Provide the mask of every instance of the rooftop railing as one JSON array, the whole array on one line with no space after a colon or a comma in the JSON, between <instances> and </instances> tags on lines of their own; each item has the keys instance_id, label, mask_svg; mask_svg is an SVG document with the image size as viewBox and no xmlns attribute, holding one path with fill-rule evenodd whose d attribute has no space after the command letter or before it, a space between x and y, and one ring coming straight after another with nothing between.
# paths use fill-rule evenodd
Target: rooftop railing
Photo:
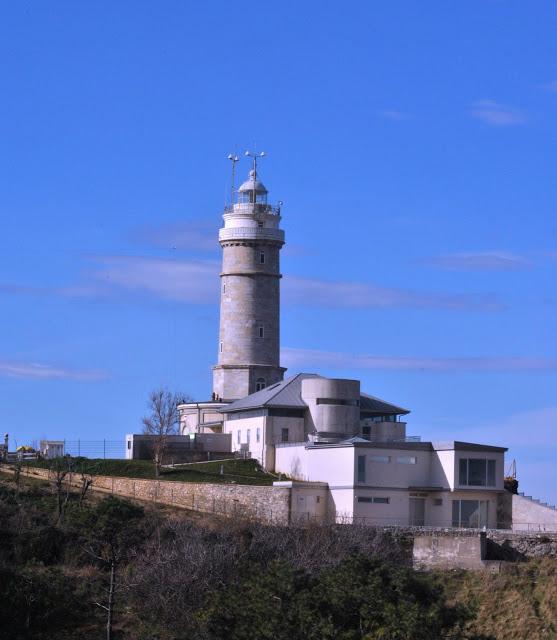
<instances>
[{"instance_id":1,"label":"rooftop railing","mask_svg":"<svg viewBox=\"0 0 557 640\"><path fill-rule=\"evenodd\" d=\"M274 215L280 215L280 206L275 206L264 203L237 203L225 206L224 213L248 213Z\"/></svg>"}]
</instances>

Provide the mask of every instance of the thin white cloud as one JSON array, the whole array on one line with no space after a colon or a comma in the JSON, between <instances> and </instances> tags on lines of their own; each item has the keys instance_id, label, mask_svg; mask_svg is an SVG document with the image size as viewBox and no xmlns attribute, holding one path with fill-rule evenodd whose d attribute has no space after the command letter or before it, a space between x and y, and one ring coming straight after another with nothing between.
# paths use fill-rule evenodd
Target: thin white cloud
<instances>
[{"instance_id":1,"label":"thin white cloud","mask_svg":"<svg viewBox=\"0 0 557 640\"><path fill-rule=\"evenodd\" d=\"M0 376L4 377L28 379L43 380L63 380L86 381L96 381L104 379L108 377L107 372L96 370L85 370L71 369L36 363L5 361L0 360Z\"/></svg>"},{"instance_id":2,"label":"thin white cloud","mask_svg":"<svg viewBox=\"0 0 557 640\"><path fill-rule=\"evenodd\" d=\"M407 120L410 116L406 113L402 111L395 109L381 109L376 112L378 116L387 119L395 121L400 121Z\"/></svg>"},{"instance_id":3,"label":"thin white cloud","mask_svg":"<svg viewBox=\"0 0 557 640\"><path fill-rule=\"evenodd\" d=\"M284 280L284 298L287 303L340 308L414 308L423 309L430 308L456 310L498 311L504 307L494 295L478 295L426 292L407 289L389 288L367 283L331 281L290 276Z\"/></svg>"},{"instance_id":4,"label":"thin white cloud","mask_svg":"<svg viewBox=\"0 0 557 640\"><path fill-rule=\"evenodd\" d=\"M473 117L479 119L489 126L500 127L521 125L525 123L526 119L523 113L516 109L496 102L492 100L478 100L473 104L470 113Z\"/></svg>"},{"instance_id":5,"label":"thin white cloud","mask_svg":"<svg viewBox=\"0 0 557 640\"><path fill-rule=\"evenodd\" d=\"M133 296L146 295L160 299L192 304L218 304L220 262L152 257L109 256L95 259L84 281L64 287L40 289L32 292L42 294L48 293L78 298L82 297L113 298L125 294ZM384 287L369 283L336 281L289 276L284 278L282 286L282 297L285 303L316 307L361 309L368 308L401 308L488 311L498 311L504 308L497 296L430 292Z\"/></svg>"},{"instance_id":6,"label":"thin white cloud","mask_svg":"<svg viewBox=\"0 0 557 640\"><path fill-rule=\"evenodd\" d=\"M541 88L546 91L552 93L557 93L557 80L553 81L551 81L544 84L543 84Z\"/></svg>"},{"instance_id":7,"label":"thin white cloud","mask_svg":"<svg viewBox=\"0 0 557 640\"><path fill-rule=\"evenodd\" d=\"M218 222L204 219L188 221L141 227L133 233L133 239L137 242L157 247L166 248L170 251L175 249L202 252L213 252L219 250L218 237Z\"/></svg>"},{"instance_id":8,"label":"thin white cloud","mask_svg":"<svg viewBox=\"0 0 557 640\"><path fill-rule=\"evenodd\" d=\"M218 283L219 263L211 261L176 260L142 257L116 257L103 258L98 260L100 267L91 274L95 279L106 287L135 293L152 295L162 299L196 304L216 303L218 299Z\"/></svg>"},{"instance_id":9,"label":"thin white cloud","mask_svg":"<svg viewBox=\"0 0 557 640\"><path fill-rule=\"evenodd\" d=\"M333 352L286 347L281 350L281 360L286 367L293 368L315 368L324 367L336 369L352 369L394 371L462 372L472 371L477 372L530 372L557 371L557 358L529 357L411 357L387 356Z\"/></svg>"},{"instance_id":10,"label":"thin white cloud","mask_svg":"<svg viewBox=\"0 0 557 640\"><path fill-rule=\"evenodd\" d=\"M448 270L469 271L503 271L527 269L531 267L531 263L523 257L509 253L498 251L488 251L490 252L462 253L449 254L428 258L424 260L426 264Z\"/></svg>"}]
</instances>

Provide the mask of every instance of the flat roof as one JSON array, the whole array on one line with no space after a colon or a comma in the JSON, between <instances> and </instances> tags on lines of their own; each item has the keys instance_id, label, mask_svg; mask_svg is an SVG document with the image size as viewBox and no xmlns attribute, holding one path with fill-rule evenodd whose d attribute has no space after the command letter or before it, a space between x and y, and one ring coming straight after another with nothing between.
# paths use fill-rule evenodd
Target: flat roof
<instances>
[{"instance_id":1,"label":"flat roof","mask_svg":"<svg viewBox=\"0 0 557 640\"><path fill-rule=\"evenodd\" d=\"M359 439L356 442L347 440L334 443L312 444L307 444L306 448L310 449L331 448L344 448L349 447L375 449L390 449L414 451L428 451L451 450L496 452L503 453L507 451L507 448L502 447L457 441L435 442L381 442L363 441Z\"/></svg>"}]
</instances>

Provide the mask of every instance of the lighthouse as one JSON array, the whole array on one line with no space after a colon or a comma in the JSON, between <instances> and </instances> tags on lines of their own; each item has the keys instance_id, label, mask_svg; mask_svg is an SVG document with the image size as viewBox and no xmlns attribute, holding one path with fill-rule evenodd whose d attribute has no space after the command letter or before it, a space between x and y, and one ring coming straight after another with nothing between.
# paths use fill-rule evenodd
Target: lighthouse
<instances>
[{"instance_id":1,"label":"lighthouse","mask_svg":"<svg viewBox=\"0 0 557 640\"><path fill-rule=\"evenodd\" d=\"M279 227L281 218L280 204L275 206L268 202L268 191L260 179L258 171L258 160L265 154L246 153L253 161L247 180L236 191L232 190L232 202L225 208L223 216L224 225L219 232L219 242L222 249L222 268L220 276L220 320L217 363L213 368L213 398L218 401L229 402L246 396L283 380L285 369L280 366L280 251L285 242L284 231ZM234 166L238 158L230 156Z\"/></svg>"}]
</instances>

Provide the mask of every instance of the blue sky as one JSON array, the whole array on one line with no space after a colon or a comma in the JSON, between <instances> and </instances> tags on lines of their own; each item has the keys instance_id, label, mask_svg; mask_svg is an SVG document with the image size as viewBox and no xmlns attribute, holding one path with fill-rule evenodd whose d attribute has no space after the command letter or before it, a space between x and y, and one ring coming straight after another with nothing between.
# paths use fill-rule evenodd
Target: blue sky
<instances>
[{"instance_id":1,"label":"blue sky","mask_svg":"<svg viewBox=\"0 0 557 640\"><path fill-rule=\"evenodd\" d=\"M254 147L268 151L260 172L274 199L284 201L282 341L284 363L291 373L302 370L362 379L364 390L412 409L408 431L427 439L466 439L510 446L509 461L516 456L522 490L557 502L557 297L556 144L557 75L556 4L512 1L428 2L136 2L5 2L0 9L0 266L0 423L19 443L43 437L118 439L139 429L149 390L162 384L200 399L209 398L217 345L219 248L216 239L223 202L229 187L228 153Z\"/></svg>"}]
</instances>

